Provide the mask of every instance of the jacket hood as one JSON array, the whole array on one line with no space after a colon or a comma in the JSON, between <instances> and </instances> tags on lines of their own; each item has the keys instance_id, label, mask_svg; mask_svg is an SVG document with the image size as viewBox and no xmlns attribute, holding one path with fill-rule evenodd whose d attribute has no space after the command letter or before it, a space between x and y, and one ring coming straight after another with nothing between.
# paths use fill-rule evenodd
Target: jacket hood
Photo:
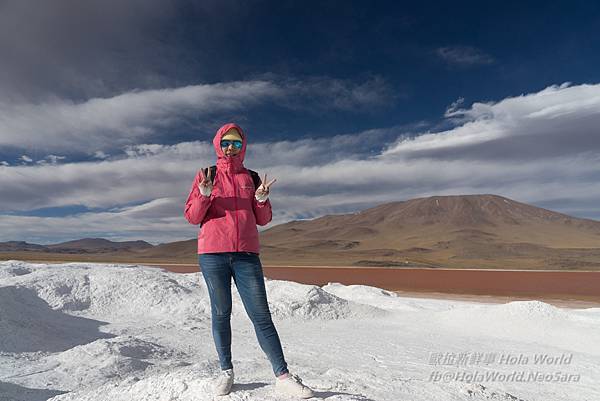
<instances>
[{"instance_id":1,"label":"jacket hood","mask_svg":"<svg viewBox=\"0 0 600 401\"><path fill-rule=\"evenodd\" d=\"M243 163L245 155L247 143L246 135L240 126L234 123L227 123L219 128L216 133L213 140L213 144L217 157L217 168L232 169L235 171L239 171L243 169ZM222 138L230 128L236 128L241 135L243 144L241 150L237 155L229 157L224 154L220 144Z\"/></svg>"}]
</instances>

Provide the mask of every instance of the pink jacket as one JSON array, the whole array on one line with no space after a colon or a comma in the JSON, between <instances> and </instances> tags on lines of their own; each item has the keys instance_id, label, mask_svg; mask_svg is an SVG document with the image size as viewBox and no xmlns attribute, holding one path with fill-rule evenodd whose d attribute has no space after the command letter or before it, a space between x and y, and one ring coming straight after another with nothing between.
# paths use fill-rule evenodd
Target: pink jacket
<instances>
[{"instance_id":1,"label":"pink jacket","mask_svg":"<svg viewBox=\"0 0 600 401\"><path fill-rule=\"evenodd\" d=\"M200 192L198 185L201 179L201 171L197 172L185 205L184 215L188 222L195 225L201 224L198 237L198 254L205 253L236 252L250 252L259 253L260 249L258 231L256 225L264 226L272 220L272 212L270 199L263 203L258 202L255 198L255 187L251 176L243 165L247 142L247 136L238 125L233 123L228 123L219 128L213 140L213 144L217 157L217 168L210 197L203 196ZM220 146L221 139L225 132L234 126L242 135L243 143L241 150L236 156L230 157L225 156Z\"/></svg>"}]
</instances>

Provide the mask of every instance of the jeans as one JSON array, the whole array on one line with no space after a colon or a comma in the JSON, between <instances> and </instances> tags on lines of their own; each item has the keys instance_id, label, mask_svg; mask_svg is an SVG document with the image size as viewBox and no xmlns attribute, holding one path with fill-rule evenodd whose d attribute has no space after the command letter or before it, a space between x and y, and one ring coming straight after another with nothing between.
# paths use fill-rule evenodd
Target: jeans
<instances>
[{"instance_id":1,"label":"jeans","mask_svg":"<svg viewBox=\"0 0 600 401\"><path fill-rule=\"evenodd\" d=\"M289 372L287 366L278 334L272 320L267 300L262 265L258 254L249 252L227 252L223 253L209 253L199 254L199 265L208 289L211 305L211 311L212 333L222 370L233 368L231 352L231 327L230 322L232 306L231 285L232 276L235 283L246 311L254 326L259 345L269 360L276 376Z\"/></svg>"}]
</instances>

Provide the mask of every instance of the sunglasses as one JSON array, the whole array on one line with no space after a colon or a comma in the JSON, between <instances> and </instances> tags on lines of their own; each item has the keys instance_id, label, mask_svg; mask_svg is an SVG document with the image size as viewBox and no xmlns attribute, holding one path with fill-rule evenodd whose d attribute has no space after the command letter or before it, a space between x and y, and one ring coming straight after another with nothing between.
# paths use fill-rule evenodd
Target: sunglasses
<instances>
[{"instance_id":1,"label":"sunglasses","mask_svg":"<svg viewBox=\"0 0 600 401\"><path fill-rule=\"evenodd\" d=\"M222 140L221 143L220 142L222 148L226 148L230 146L228 145L232 145L237 149L241 149L242 147L242 141L238 140Z\"/></svg>"}]
</instances>

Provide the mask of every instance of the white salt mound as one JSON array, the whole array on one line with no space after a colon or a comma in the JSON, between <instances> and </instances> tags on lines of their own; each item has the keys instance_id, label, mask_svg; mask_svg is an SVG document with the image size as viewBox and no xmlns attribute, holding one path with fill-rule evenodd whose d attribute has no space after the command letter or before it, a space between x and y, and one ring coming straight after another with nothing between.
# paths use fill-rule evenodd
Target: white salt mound
<instances>
[{"instance_id":1,"label":"white salt mound","mask_svg":"<svg viewBox=\"0 0 600 401\"><path fill-rule=\"evenodd\" d=\"M504 304L467 306L434 313L431 317L431 321L452 330L457 333L462 332L471 335L484 336L507 340L534 343L542 342L546 344L576 352L596 352L596 334L582 335L582 333L591 331L589 322L583 321L580 314L539 301L515 301ZM578 338L577 342L572 340ZM600 330L596 330L599 335Z\"/></svg>"},{"instance_id":2,"label":"white salt mound","mask_svg":"<svg viewBox=\"0 0 600 401\"><path fill-rule=\"evenodd\" d=\"M12 276L4 280L32 290L53 309L101 319L105 317L127 319L135 319L143 315L145 321L181 320L188 316L202 314L206 317L210 316L210 308L206 288L203 282L198 281L199 275L179 275L165 272L161 269L139 266L83 266L75 264L60 264L44 269L37 269L26 275ZM0 270L14 270L14 266L0 265Z\"/></svg>"},{"instance_id":3,"label":"white salt mound","mask_svg":"<svg viewBox=\"0 0 600 401\"><path fill-rule=\"evenodd\" d=\"M399 296L395 292L386 290L376 287L364 285L345 285L336 282L334 283L331 282L322 287L323 290L347 300L388 310L405 311L415 311L422 310L422 308L413 303L411 299L407 299Z\"/></svg>"},{"instance_id":4,"label":"white salt mound","mask_svg":"<svg viewBox=\"0 0 600 401\"><path fill-rule=\"evenodd\" d=\"M84 344L99 338L111 336L98 330L103 323L95 320L69 315L54 309L32 289L22 286L2 286L0 290L0 350L8 352L33 352L38 351L53 352L62 351L80 344Z\"/></svg>"},{"instance_id":5,"label":"white salt mound","mask_svg":"<svg viewBox=\"0 0 600 401\"><path fill-rule=\"evenodd\" d=\"M382 317L388 314L384 309L341 298L318 286L275 280L266 279L266 285L271 312L275 316L284 318L319 319L329 320L334 319L343 319L357 317Z\"/></svg>"}]
</instances>

